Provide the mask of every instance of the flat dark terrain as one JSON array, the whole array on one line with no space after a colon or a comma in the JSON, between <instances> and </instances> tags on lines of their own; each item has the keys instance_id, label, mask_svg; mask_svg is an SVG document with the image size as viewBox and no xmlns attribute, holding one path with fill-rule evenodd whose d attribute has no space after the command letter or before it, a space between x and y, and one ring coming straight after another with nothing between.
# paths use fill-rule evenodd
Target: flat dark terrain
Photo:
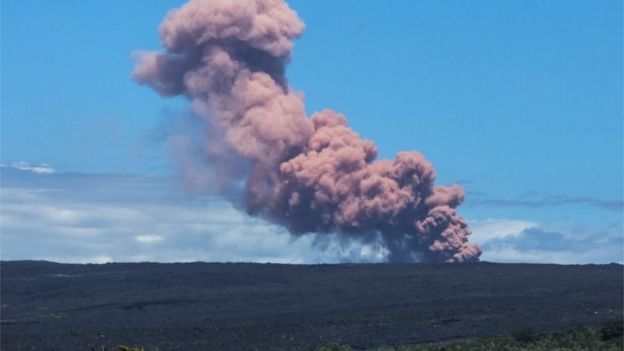
<instances>
[{"instance_id":1,"label":"flat dark terrain","mask_svg":"<svg viewBox=\"0 0 624 351\"><path fill-rule=\"evenodd\" d=\"M467 337L504 334L528 326L547 331L561 330L578 323L593 327L603 321L622 317L623 301L623 266L614 264L576 266L480 263L448 265L407 264L335 265L302 265L203 263L171 264L142 263L93 265L76 265L29 261L1 262L1 350L88 350L92 346L125 344L158 347L162 350L311 350L330 341L346 342L361 350L382 345L411 344Z\"/></svg>"}]
</instances>

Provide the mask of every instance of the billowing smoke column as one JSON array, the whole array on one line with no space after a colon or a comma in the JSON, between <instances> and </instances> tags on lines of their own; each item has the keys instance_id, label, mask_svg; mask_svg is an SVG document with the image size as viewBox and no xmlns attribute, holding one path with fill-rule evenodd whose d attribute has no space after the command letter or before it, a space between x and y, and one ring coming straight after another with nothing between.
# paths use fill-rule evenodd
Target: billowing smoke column
<instances>
[{"instance_id":1,"label":"billowing smoke column","mask_svg":"<svg viewBox=\"0 0 624 351\"><path fill-rule=\"evenodd\" d=\"M205 157L214 160L217 167L228 168L228 157L246 160L248 167L242 178L245 185L244 204L249 214L261 216L284 226L293 234L328 233L357 237L374 233L380 236L388 250L388 261L462 262L479 260L480 248L466 240L470 232L465 220L453 210L463 201L464 191L458 186L434 186L435 172L430 163L418 152L401 152L392 160L374 161L378 152L373 142L363 139L347 126L345 117L330 110L321 111L308 118L305 113L303 97L289 86L285 76L285 66L289 61L294 39L302 34L305 25L283 0L192 0L179 9L170 12L160 26L160 37L166 52L138 52L134 78L140 83L149 85L163 96L185 95L192 103L193 109L213 127L206 135ZM223 147L210 138L219 134Z\"/></svg>"}]
</instances>

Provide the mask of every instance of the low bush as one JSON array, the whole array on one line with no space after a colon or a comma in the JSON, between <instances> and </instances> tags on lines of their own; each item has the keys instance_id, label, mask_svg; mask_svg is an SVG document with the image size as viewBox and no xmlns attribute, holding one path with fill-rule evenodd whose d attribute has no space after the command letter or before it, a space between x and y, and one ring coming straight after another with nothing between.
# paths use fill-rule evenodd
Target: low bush
<instances>
[{"instance_id":1,"label":"low bush","mask_svg":"<svg viewBox=\"0 0 624 351\"><path fill-rule=\"evenodd\" d=\"M322 346L321 347L316 350L318 351L352 351L352 348L348 345L343 345L336 343L329 343L329 344Z\"/></svg>"},{"instance_id":2,"label":"low bush","mask_svg":"<svg viewBox=\"0 0 624 351\"><path fill-rule=\"evenodd\" d=\"M624 320L613 320L611 321L607 321L603 323L601 328L600 333L602 340L610 340L620 338L622 338L624 334Z\"/></svg>"},{"instance_id":3,"label":"low bush","mask_svg":"<svg viewBox=\"0 0 624 351\"><path fill-rule=\"evenodd\" d=\"M516 340L523 343L528 343L533 342L539 339L540 335L539 334L536 330L531 327L526 327L513 332L512 333L512 337Z\"/></svg>"},{"instance_id":4,"label":"low bush","mask_svg":"<svg viewBox=\"0 0 624 351\"><path fill-rule=\"evenodd\" d=\"M549 351L553 350L560 351L619 351L624 350L623 337L623 322L619 320L604 323L599 330L592 330L582 326L577 326L567 331L559 333L542 333L532 328L524 328L515 332L510 336L501 336L458 341L433 343L422 345L409 345L380 348L376 351L386 351L390 350L397 351ZM321 347L316 351L348 351L352 350L349 346L332 343Z\"/></svg>"},{"instance_id":5,"label":"low bush","mask_svg":"<svg viewBox=\"0 0 624 351\"><path fill-rule=\"evenodd\" d=\"M148 351L143 348L144 347L135 346L131 346L120 345L113 347L109 348L106 346L102 346L99 348L91 347L91 351ZM159 351L158 347L152 351Z\"/></svg>"}]
</instances>

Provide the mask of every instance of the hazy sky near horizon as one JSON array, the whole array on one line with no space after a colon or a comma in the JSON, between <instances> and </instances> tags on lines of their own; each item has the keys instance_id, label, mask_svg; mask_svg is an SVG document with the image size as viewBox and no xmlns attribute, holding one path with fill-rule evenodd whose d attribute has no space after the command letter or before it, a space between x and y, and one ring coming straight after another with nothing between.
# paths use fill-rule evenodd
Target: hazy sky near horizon
<instances>
[{"instance_id":1,"label":"hazy sky near horizon","mask_svg":"<svg viewBox=\"0 0 624 351\"><path fill-rule=\"evenodd\" d=\"M474 240L484 246L483 260L499 261L576 263L622 261L624 184L623 103L623 6L621 1L406 1L315 1L293 0L287 1L307 25L303 37L297 41L287 73L291 86L304 93L308 114L328 107L345 114L354 130L377 143L381 158L391 158L400 150L420 150L436 167L439 184L461 183L467 191L467 201L457 211L471 223ZM138 0L119 2L8 0L1 4L1 206L1 259L51 259L63 261L146 260L233 260L294 262L375 261L381 258L378 248L336 243L320 243L309 236L295 241L280 229L241 213L217 197L191 194L179 183L166 143L166 130L190 109L182 98L167 100L131 80L133 49L160 49L157 28L166 12L184 2Z\"/></svg>"}]
</instances>

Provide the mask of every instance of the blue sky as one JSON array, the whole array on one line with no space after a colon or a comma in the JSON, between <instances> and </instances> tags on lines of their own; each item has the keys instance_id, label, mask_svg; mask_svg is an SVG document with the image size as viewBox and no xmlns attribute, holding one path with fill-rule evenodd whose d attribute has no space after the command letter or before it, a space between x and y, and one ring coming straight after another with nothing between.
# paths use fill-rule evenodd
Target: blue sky
<instances>
[{"instance_id":1,"label":"blue sky","mask_svg":"<svg viewBox=\"0 0 624 351\"><path fill-rule=\"evenodd\" d=\"M460 181L469 195L458 211L471 222L475 240L485 247L485 260L576 263L622 261L623 145L622 1L399 1L383 2L346 0L335 2L288 1L307 25L304 35L296 44L288 75L291 85L305 94L308 113L328 107L346 114L353 129L376 142L384 159L401 150L416 149L424 153L435 165L441 185ZM183 1L143 1L109 2L9 0L2 2L1 63L2 259L41 258L70 261L142 259L169 260L193 259L304 262L354 259L353 248L336 245L328 251L309 237L293 241L277 227L246 217L218 198L203 198L186 193L176 180L174 168L161 134L164 124L189 110L183 99L165 100L131 80L133 49L159 49L157 26L168 9L181 5ZM210 218L216 214L232 217L225 235ZM266 252L250 250L245 242L252 237ZM95 219L83 209L94 208L102 215ZM114 247L122 246L131 251L115 253ZM185 221L185 212L197 215ZM360 253L362 260L373 259Z\"/></svg>"}]
</instances>

